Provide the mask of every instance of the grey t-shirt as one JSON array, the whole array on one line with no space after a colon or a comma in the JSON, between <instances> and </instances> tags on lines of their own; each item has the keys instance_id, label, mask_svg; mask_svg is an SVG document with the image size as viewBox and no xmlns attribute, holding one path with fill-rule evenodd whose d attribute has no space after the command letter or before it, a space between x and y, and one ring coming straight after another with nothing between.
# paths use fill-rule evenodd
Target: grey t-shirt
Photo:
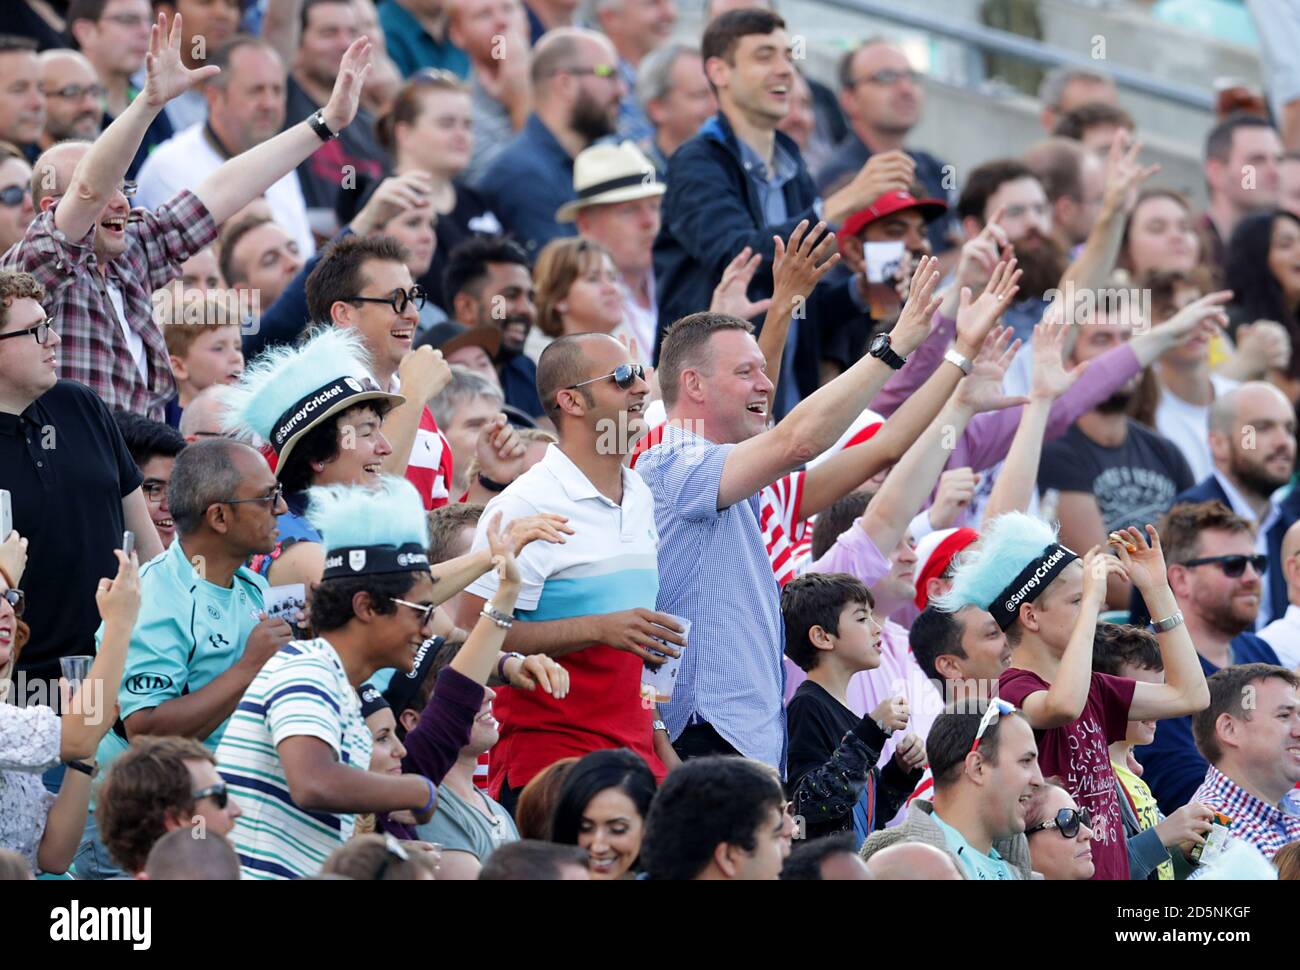
<instances>
[{"instance_id":1,"label":"grey t-shirt","mask_svg":"<svg viewBox=\"0 0 1300 970\"><path fill-rule=\"evenodd\" d=\"M519 836L513 820L503 807L484 793L476 792L476 797L482 798L491 809L497 821L490 821L476 806L469 804L447 786L439 786L437 810L429 822L416 827L420 840L438 843L445 849L468 852L482 862L500 845L518 840Z\"/></svg>"}]
</instances>

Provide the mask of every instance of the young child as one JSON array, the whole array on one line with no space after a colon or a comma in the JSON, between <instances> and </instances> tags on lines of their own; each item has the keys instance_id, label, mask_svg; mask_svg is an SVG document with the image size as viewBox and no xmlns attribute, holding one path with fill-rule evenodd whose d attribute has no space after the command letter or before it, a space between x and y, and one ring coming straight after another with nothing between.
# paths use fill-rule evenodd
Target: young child
<instances>
[{"instance_id":1,"label":"young child","mask_svg":"<svg viewBox=\"0 0 1300 970\"><path fill-rule=\"evenodd\" d=\"M1151 744L1155 734L1155 722L1151 720L1129 720L1126 738L1109 745L1111 765L1120 786L1120 806L1123 817L1132 879L1171 880L1184 876L1189 866L1185 852L1200 842L1211 826L1212 810L1198 803L1188 803L1167 817L1160 812L1155 797L1141 776L1142 768L1132 755L1134 746ZM1164 668L1156 637L1144 628L1128 625L1099 623L1094 638L1093 671L1146 683L1164 684Z\"/></svg>"},{"instance_id":2,"label":"young child","mask_svg":"<svg viewBox=\"0 0 1300 970\"><path fill-rule=\"evenodd\" d=\"M782 604L786 633L786 655L808 675L788 703L788 786L795 816L803 818L803 837L810 839L841 831L852 831L858 847L879 823L892 818L920 779L925 757L923 741L910 732L899 741L894 757L881 772L876 768L889 733L906 729L910 712L902 697L889 697L861 719L847 706L846 693L852 675L881 665L881 628L873 616L873 596L863 583L847 573L811 573L791 580L783 589Z\"/></svg>"},{"instance_id":3,"label":"young child","mask_svg":"<svg viewBox=\"0 0 1300 970\"><path fill-rule=\"evenodd\" d=\"M182 411L199 392L215 384L236 384L244 371L240 325L223 302L214 298L207 299L180 307L163 328L171 366L178 390L177 404Z\"/></svg>"}]
</instances>

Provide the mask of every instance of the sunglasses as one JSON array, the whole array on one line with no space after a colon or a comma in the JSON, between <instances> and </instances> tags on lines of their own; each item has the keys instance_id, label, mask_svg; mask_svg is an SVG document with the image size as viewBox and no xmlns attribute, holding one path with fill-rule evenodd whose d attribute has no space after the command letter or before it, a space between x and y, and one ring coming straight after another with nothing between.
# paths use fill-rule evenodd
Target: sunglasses
<instances>
[{"instance_id":1,"label":"sunglasses","mask_svg":"<svg viewBox=\"0 0 1300 970\"><path fill-rule=\"evenodd\" d=\"M208 797L212 798L218 809L222 810L226 809L229 799L226 783L218 783L193 793L192 797L195 802Z\"/></svg>"},{"instance_id":2,"label":"sunglasses","mask_svg":"<svg viewBox=\"0 0 1300 970\"><path fill-rule=\"evenodd\" d=\"M607 64L602 64L589 67L579 67L557 68L552 74L566 73L574 75L592 75L606 79L614 77L618 71L615 66Z\"/></svg>"},{"instance_id":3,"label":"sunglasses","mask_svg":"<svg viewBox=\"0 0 1300 970\"><path fill-rule=\"evenodd\" d=\"M1258 576L1263 576L1267 567L1267 556L1260 554L1249 556L1239 554L1196 558L1181 564L1187 567L1193 567L1212 564L1218 566L1226 577L1235 579L1243 576L1247 563L1251 566Z\"/></svg>"},{"instance_id":4,"label":"sunglasses","mask_svg":"<svg viewBox=\"0 0 1300 970\"><path fill-rule=\"evenodd\" d=\"M584 381L567 387L566 389L576 389L591 384L603 381L611 378L620 389L626 390L637 380L644 379L645 369L643 365L626 363L618 366L614 372Z\"/></svg>"},{"instance_id":5,"label":"sunglasses","mask_svg":"<svg viewBox=\"0 0 1300 970\"><path fill-rule=\"evenodd\" d=\"M402 314L410 303L417 311L422 310L427 298L424 289L418 285L405 292L399 289L389 296L385 297L367 297L359 296L347 299L343 302L373 303L387 305L391 307L396 314Z\"/></svg>"},{"instance_id":6,"label":"sunglasses","mask_svg":"<svg viewBox=\"0 0 1300 970\"><path fill-rule=\"evenodd\" d=\"M1026 829L1026 835L1047 829L1056 828L1065 839L1073 839L1078 835L1080 826L1092 828L1092 821L1090 813L1087 809L1062 809L1056 813L1054 818L1040 823Z\"/></svg>"},{"instance_id":7,"label":"sunglasses","mask_svg":"<svg viewBox=\"0 0 1300 970\"><path fill-rule=\"evenodd\" d=\"M46 344L51 328L47 321L44 321L31 327L9 333L0 334L0 340L4 340L18 337L29 334L33 335L37 343L42 346Z\"/></svg>"},{"instance_id":8,"label":"sunglasses","mask_svg":"<svg viewBox=\"0 0 1300 970\"><path fill-rule=\"evenodd\" d=\"M984 735L991 725L1001 717L1016 713L1017 708L1009 702L996 698L992 698L979 724L976 735L970 750L972 754L977 751Z\"/></svg>"},{"instance_id":9,"label":"sunglasses","mask_svg":"<svg viewBox=\"0 0 1300 970\"><path fill-rule=\"evenodd\" d=\"M25 594L23 590L14 588L4 591L3 598L11 607L16 617L22 617L25 607Z\"/></svg>"},{"instance_id":10,"label":"sunglasses","mask_svg":"<svg viewBox=\"0 0 1300 970\"><path fill-rule=\"evenodd\" d=\"M394 602L412 609L422 614L420 625L422 628L428 625L436 609L436 605L432 605L415 603L393 597Z\"/></svg>"},{"instance_id":11,"label":"sunglasses","mask_svg":"<svg viewBox=\"0 0 1300 970\"><path fill-rule=\"evenodd\" d=\"M12 185L0 190L0 204L9 207L18 207L23 203L27 196L27 190L24 186L16 185Z\"/></svg>"}]
</instances>

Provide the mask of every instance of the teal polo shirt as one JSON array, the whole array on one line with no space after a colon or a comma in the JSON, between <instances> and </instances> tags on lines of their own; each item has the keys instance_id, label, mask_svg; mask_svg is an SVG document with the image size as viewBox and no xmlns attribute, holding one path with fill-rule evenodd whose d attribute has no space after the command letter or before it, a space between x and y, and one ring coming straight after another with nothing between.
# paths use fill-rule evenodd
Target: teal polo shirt
<instances>
[{"instance_id":1,"label":"teal polo shirt","mask_svg":"<svg viewBox=\"0 0 1300 970\"><path fill-rule=\"evenodd\" d=\"M961 861L969 877L978 880L1016 880L1018 877L1008 864L1004 861L995 848L990 847L990 854L986 855L973 848L959 831L943 821L935 812L930 816L942 831L948 847Z\"/></svg>"},{"instance_id":2,"label":"teal polo shirt","mask_svg":"<svg viewBox=\"0 0 1300 970\"><path fill-rule=\"evenodd\" d=\"M424 68L439 68L451 71L463 80L468 80L471 66L468 55L449 41L439 41L428 33L411 13L394 0L386 0L378 7L379 20L384 32L387 52L405 78Z\"/></svg>"},{"instance_id":3,"label":"teal polo shirt","mask_svg":"<svg viewBox=\"0 0 1300 970\"><path fill-rule=\"evenodd\" d=\"M241 658L248 635L257 624L266 599L267 581L246 567L237 569L230 588L219 587L199 577L177 538L167 550L141 567L141 606L127 654L119 698L122 721L137 711L157 707L164 702L201 689L230 668ZM126 748L126 741L115 728L101 742L97 756L101 770ZM227 720L201 741L214 753L226 728ZM102 623L94 636L97 649L105 630Z\"/></svg>"}]
</instances>

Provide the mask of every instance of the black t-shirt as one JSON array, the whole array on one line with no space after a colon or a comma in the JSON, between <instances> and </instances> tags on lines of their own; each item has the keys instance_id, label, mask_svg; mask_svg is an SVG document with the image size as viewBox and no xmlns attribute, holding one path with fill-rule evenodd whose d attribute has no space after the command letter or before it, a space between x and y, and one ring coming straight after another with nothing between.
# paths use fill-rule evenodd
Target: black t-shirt
<instances>
[{"instance_id":1,"label":"black t-shirt","mask_svg":"<svg viewBox=\"0 0 1300 970\"><path fill-rule=\"evenodd\" d=\"M433 258L429 269L418 281L433 302L442 307L450 316L453 312L444 290L444 277L449 255L458 245L477 235L494 235L503 233L505 229L499 216L491 211L481 195L458 179L454 183L457 203L452 211L439 217L435 231L437 241Z\"/></svg>"},{"instance_id":2,"label":"black t-shirt","mask_svg":"<svg viewBox=\"0 0 1300 970\"><path fill-rule=\"evenodd\" d=\"M337 138L324 143L298 167L299 179L307 209L323 209L333 212L339 189L362 176L379 179L389 167L387 156L375 137L375 119L365 108L361 108L354 119ZM300 123L321 107L290 76L286 86L286 130Z\"/></svg>"},{"instance_id":3,"label":"black t-shirt","mask_svg":"<svg viewBox=\"0 0 1300 970\"><path fill-rule=\"evenodd\" d=\"M1089 493L1095 497L1107 533L1117 529L1154 523L1170 508L1176 495L1195 484L1188 462L1173 443L1130 418L1124 443L1116 448L1102 446L1090 439L1075 424L1060 438L1043 446L1038 479L1039 489Z\"/></svg>"},{"instance_id":4,"label":"black t-shirt","mask_svg":"<svg viewBox=\"0 0 1300 970\"><path fill-rule=\"evenodd\" d=\"M142 479L110 411L91 390L77 382L61 380L20 415L0 413L0 486L11 493L14 528L29 541L28 560L21 584L28 597L24 618L32 633L19 658L19 668L38 678L58 678L60 656L94 654L93 635L100 622L94 596L99 579L117 574L117 563L113 550L120 546L124 527L122 500L141 485Z\"/></svg>"}]
</instances>

